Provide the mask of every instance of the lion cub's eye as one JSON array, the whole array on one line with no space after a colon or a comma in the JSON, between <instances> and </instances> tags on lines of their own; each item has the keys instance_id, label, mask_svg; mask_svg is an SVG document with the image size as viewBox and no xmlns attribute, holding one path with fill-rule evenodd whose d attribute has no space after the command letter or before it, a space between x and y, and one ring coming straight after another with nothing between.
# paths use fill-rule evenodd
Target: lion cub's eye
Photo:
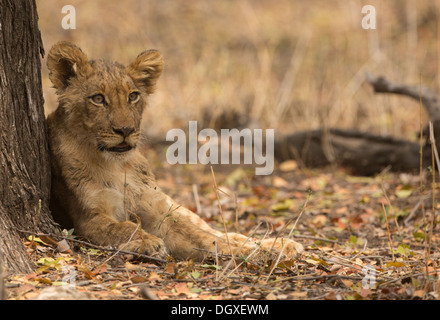
<instances>
[{"instance_id":1,"label":"lion cub's eye","mask_svg":"<svg viewBox=\"0 0 440 320\"><path fill-rule=\"evenodd\" d=\"M98 94L94 95L90 98L93 103L98 105L102 105L105 104L105 99L103 95L101 94Z\"/></svg>"},{"instance_id":2,"label":"lion cub's eye","mask_svg":"<svg viewBox=\"0 0 440 320\"><path fill-rule=\"evenodd\" d=\"M128 98L129 102L133 103L138 101L140 96L139 92L133 92L129 94Z\"/></svg>"}]
</instances>

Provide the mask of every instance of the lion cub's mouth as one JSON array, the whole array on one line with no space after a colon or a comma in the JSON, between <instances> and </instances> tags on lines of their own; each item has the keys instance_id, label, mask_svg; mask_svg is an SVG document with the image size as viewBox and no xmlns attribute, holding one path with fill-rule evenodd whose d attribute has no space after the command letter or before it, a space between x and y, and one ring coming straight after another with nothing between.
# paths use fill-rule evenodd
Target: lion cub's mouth
<instances>
[{"instance_id":1,"label":"lion cub's mouth","mask_svg":"<svg viewBox=\"0 0 440 320\"><path fill-rule=\"evenodd\" d=\"M106 148L107 151L113 152L117 152L121 153L122 152L126 152L132 149L133 147L124 141L124 142L121 143L115 146L110 148Z\"/></svg>"}]
</instances>

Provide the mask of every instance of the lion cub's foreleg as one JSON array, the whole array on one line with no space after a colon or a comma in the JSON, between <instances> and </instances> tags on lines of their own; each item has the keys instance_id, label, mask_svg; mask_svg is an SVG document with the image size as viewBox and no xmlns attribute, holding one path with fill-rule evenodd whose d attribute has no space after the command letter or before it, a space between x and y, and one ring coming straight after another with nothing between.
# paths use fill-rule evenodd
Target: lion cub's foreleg
<instances>
[{"instance_id":1,"label":"lion cub's foreleg","mask_svg":"<svg viewBox=\"0 0 440 320\"><path fill-rule=\"evenodd\" d=\"M141 226L129 221L118 221L109 216L104 212L90 212L84 216L86 217L78 224L79 233L94 243L100 245L111 246L128 251L143 253L152 256L164 258L168 255L165 244L162 239L154 235L146 233Z\"/></svg>"},{"instance_id":2,"label":"lion cub's foreleg","mask_svg":"<svg viewBox=\"0 0 440 320\"><path fill-rule=\"evenodd\" d=\"M201 259L206 255L207 251L248 257L251 253L254 258L258 258L275 257L282 249L284 259L290 259L294 258L303 251L302 245L294 241L286 239L268 239L261 241L250 239L243 235L235 233L228 233L227 236L222 232L213 229L197 215L189 210L176 204L172 199L160 191L151 189L143 191L138 212L141 219L144 230L161 238L164 242L168 251L173 257L186 259L187 258Z\"/></svg>"}]
</instances>

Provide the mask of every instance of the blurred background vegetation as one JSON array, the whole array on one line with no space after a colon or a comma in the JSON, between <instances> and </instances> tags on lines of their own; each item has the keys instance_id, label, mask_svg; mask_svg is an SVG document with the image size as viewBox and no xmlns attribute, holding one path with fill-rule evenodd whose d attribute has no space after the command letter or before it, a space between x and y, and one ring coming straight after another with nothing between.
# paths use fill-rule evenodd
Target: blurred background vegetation
<instances>
[{"instance_id":1,"label":"blurred background vegetation","mask_svg":"<svg viewBox=\"0 0 440 320\"><path fill-rule=\"evenodd\" d=\"M384 75L391 80L414 84L422 83L440 92L440 18L440 1L428 0L302 0L221 0L217 1L201 0L67 0L37 0L40 28L46 52L59 40L72 41L82 48L89 58L104 58L127 64L143 50L153 48L160 50L166 59L166 68L145 117L144 127L147 133L164 137L169 129L178 127L186 129L189 120L197 120L207 114L214 118L225 112L235 111L260 121L261 128L274 128L283 133L326 127L350 128L414 140L420 124L418 103L407 98L385 95L375 95L365 80L365 72L371 72L374 76ZM376 30L364 30L361 26L363 15L360 10L366 3L376 7ZM76 10L76 30L64 30L61 25L63 5L73 5ZM47 69L44 60L43 78L47 113L56 107L56 97L47 76Z\"/></svg>"}]
</instances>

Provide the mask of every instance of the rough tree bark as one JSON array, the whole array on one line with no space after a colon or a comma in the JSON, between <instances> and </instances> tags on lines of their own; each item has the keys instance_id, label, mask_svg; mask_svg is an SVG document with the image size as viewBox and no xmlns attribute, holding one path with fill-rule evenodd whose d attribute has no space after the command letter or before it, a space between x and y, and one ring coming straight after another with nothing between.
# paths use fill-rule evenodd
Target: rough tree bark
<instances>
[{"instance_id":1,"label":"rough tree bark","mask_svg":"<svg viewBox=\"0 0 440 320\"><path fill-rule=\"evenodd\" d=\"M33 264L22 243L23 235L18 230L55 233L59 231L51 216L48 208L50 184L50 169L42 91L40 70L41 66L40 56L44 54L38 23L35 0L0 0L0 159L0 253L9 273L27 273L33 269ZM37 209L41 199L41 210Z\"/></svg>"}]
</instances>

